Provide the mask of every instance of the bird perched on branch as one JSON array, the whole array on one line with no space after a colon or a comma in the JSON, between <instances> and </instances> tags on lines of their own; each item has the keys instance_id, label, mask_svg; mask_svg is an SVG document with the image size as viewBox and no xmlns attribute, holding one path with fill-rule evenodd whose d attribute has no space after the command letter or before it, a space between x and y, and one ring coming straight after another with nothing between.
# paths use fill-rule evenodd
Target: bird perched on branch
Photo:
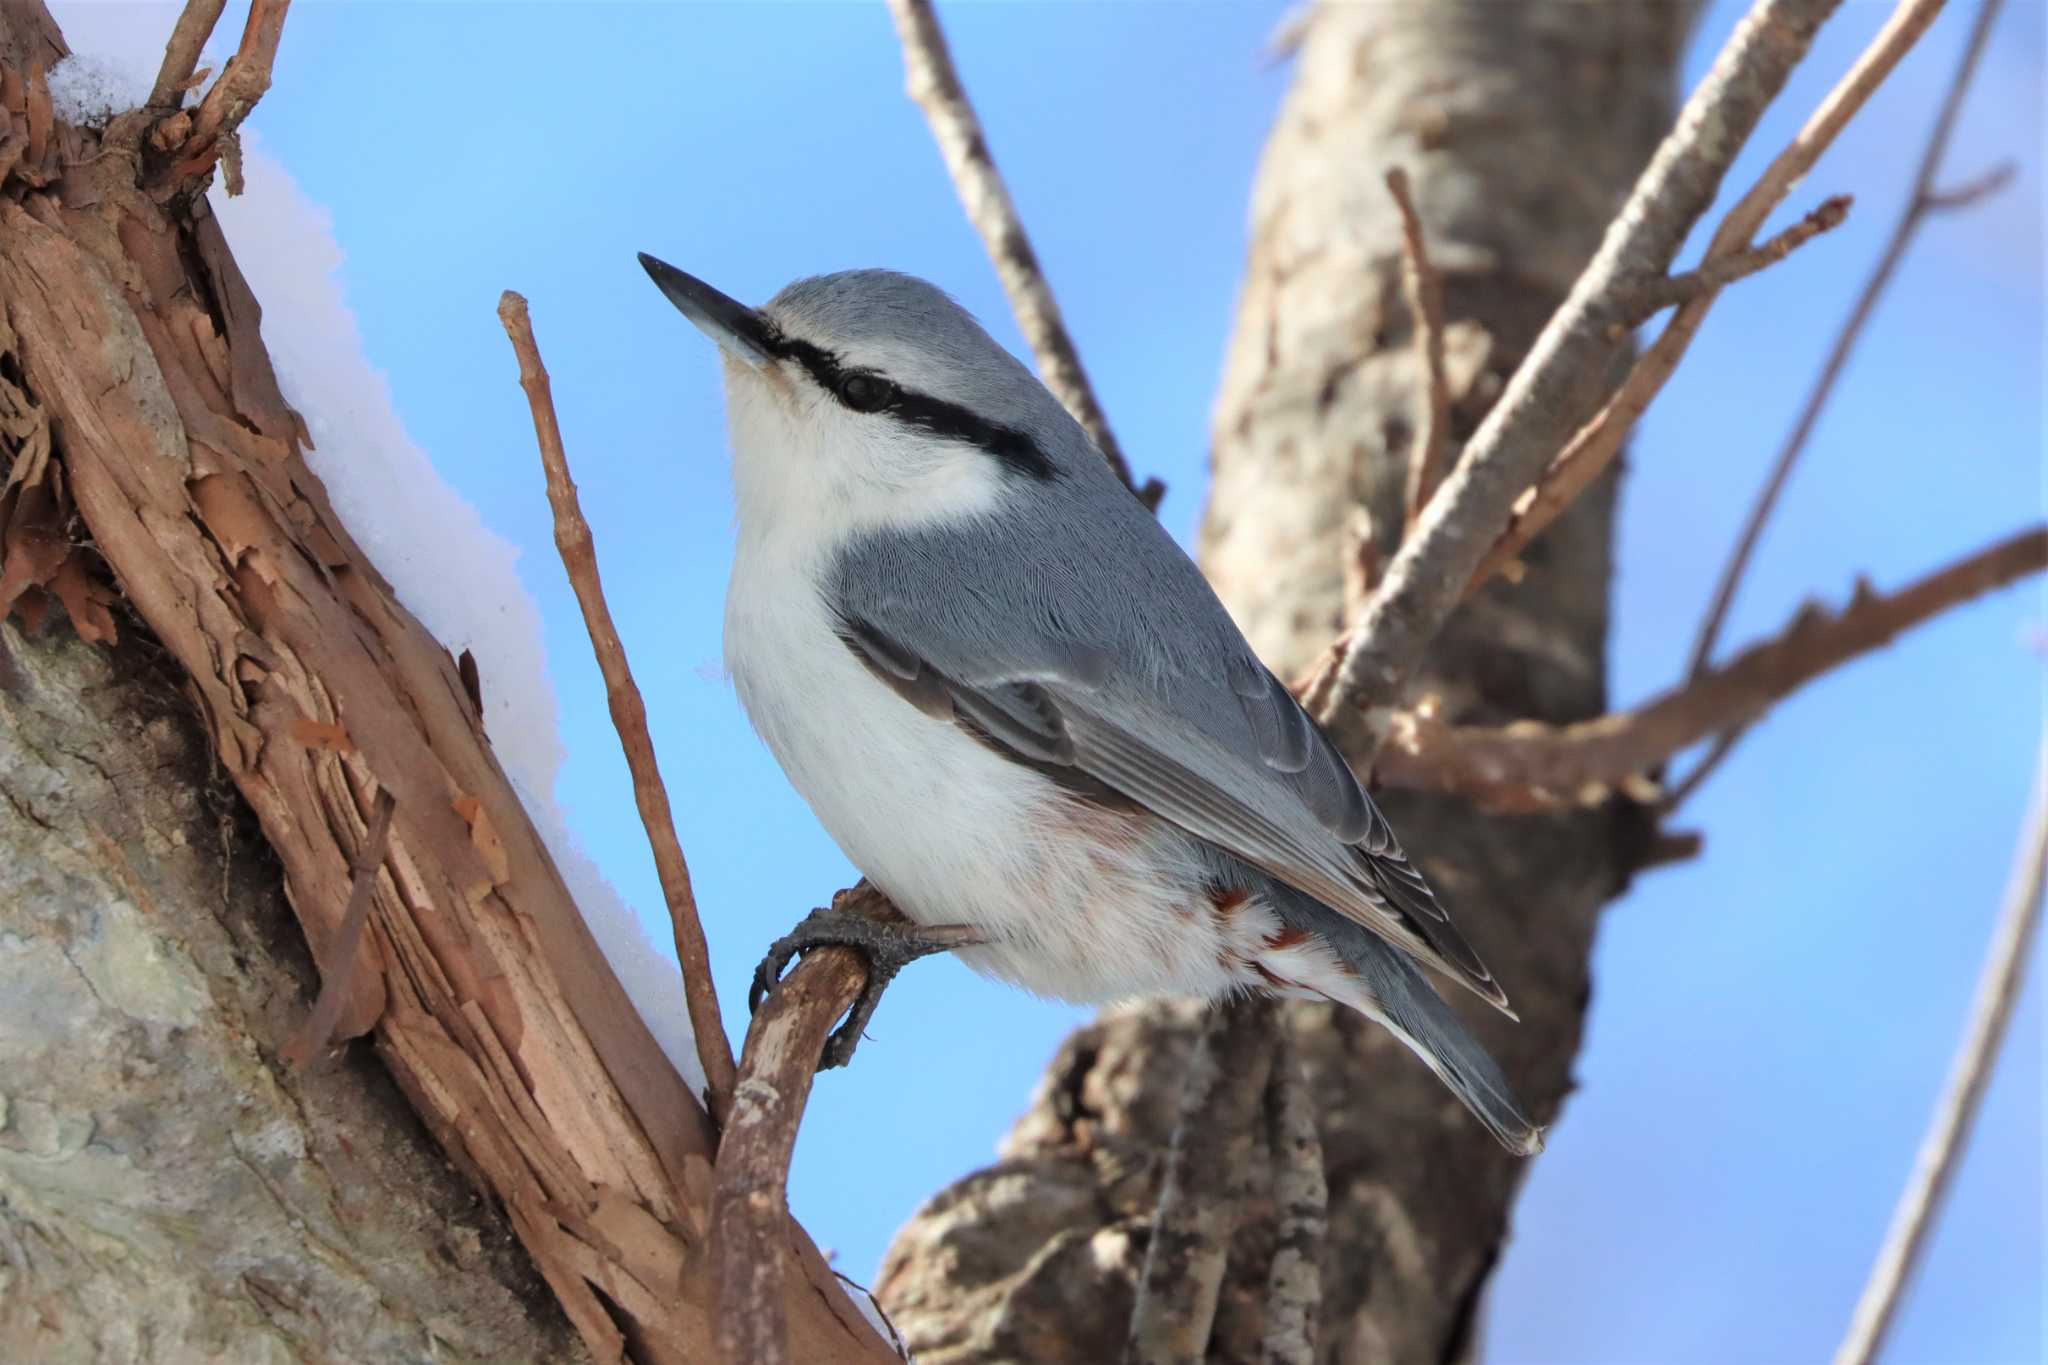
<instances>
[{"instance_id":1,"label":"bird perched on branch","mask_svg":"<svg viewBox=\"0 0 2048 1365\"><path fill-rule=\"evenodd\" d=\"M904 962L937 950L1042 995L1078 1002L1261 990L1349 1005L1395 1032L1511 1151L1536 1152L1542 1140L1494 1063L1424 977L1425 965L1507 1012L1502 990L1447 915L1344 760L1283 684L1258 660L1194 564L1121 482L1052 394L940 289L906 275L867 269L796 281L757 311L644 253L640 261L670 301L723 351L739 532L724 621L726 661L750 720L848 858L910 918L908 925L822 910L775 946L757 979L757 996L799 950L844 943L868 955L869 987L826 1051L827 1066L849 1058L882 986Z\"/></svg>"}]
</instances>

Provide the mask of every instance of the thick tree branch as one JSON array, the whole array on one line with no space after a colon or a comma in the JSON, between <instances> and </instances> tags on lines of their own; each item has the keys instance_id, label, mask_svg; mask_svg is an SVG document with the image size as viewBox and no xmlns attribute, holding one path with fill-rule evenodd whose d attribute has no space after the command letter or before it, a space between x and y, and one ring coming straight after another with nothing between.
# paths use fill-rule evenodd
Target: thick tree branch
<instances>
[{"instance_id":1,"label":"thick tree branch","mask_svg":"<svg viewBox=\"0 0 2048 1365\"><path fill-rule=\"evenodd\" d=\"M334 1038L374 1035L379 1055L447 1157L504 1215L595 1358L650 1361L703 1359L710 1335L701 1300L678 1292L685 1266L704 1264L712 1127L613 976L481 729L450 654L407 610L340 520L302 452L303 424L283 399L259 335L260 310L202 196L137 183L135 158L120 154L147 130L191 114L124 113L99 130L64 126L65 194L38 195L18 167L0 195L0 342L12 381L48 419L51 453L92 542L134 610L185 674L220 764L262 824L323 977L344 983ZM886 1352L801 1232L791 1230L783 1302L793 1336L808 1359L886 1359ZM333 957L352 884L352 855L372 782L395 797L387 855L350 974ZM0 54L40 50L18 35L48 21L38 7L0 6ZM244 52L265 67L283 7L259 3ZM244 96L216 102L223 129L254 99L243 73ZM307 744L308 727L346 742ZM1 85L25 85L11 64Z\"/></svg>"},{"instance_id":2,"label":"thick tree branch","mask_svg":"<svg viewBox=\"0 0 2048 1365\"><path fill-rule=\"evenodd\" d=\"M1634 710L1556 728L1525 722L1500 728L1448 727L1426 709L1390 713L1382 725L1389 735L1377 758L1376 777L1387 785L1456 794L1500 813L1600 804L1617 792L1648 803L1660 796L1649 773L1673 755L1711 735L1749 725L1798 688L1942 613L2048 566L2048 527L2033 527L1959 560L1891 594L1874 594L1862 585L1839 615L1809 606L1777 637L1751 647L1731 662Z\"/></svg>"},{"instance_id":3,"label":"thick tree branch","mask_svg":"<svg viewBox=\"0 0 2048 1365\"><path fill-rule=\"evenodd\" d=\"M1467 587L1468 592L1515 560L1520 550L1617 456L1626 437L1674 372L1720 291L1715 287L1682 304L1652 345L1636 360L1625 380L1594 416L1577 430L1552 465L1558 484L1544 497L1509 524L1503 536L1509 543L1489 552ZM1744 253L1767 217L1800 180L1937 17L1946 0L1902 0L1887 23L1819 105L1796 136L1722 220L1704 255L1708 264Z\"/></svg>"},{"instance_id":4,"label":"thick tree branch","mask_svg":"<svg viewBox=\"0 0 2048 1365\"><path fill-rule=\"evenodd\" d=\"M1334 694L1317 715L1356 760L1369 756L1380 740L1365 717L1392 704L1510 515L1512 503L1537 477L1583 418L1618 344L1609 331L1631 281L1667 273L1691 228L1710 206L1725 172L1839 0L1759 0L1732 35L1638 182L1594 257L1510 381L1384 576L1380 589L1349 636Z\"/></svg>"},{"instance_id":5,"label":"thick tree branch","mask_svg":"<svg viewBox=\"0 0 2048 1365\"><path fill-rule=\"evenodd\" d=\"M1705 670L1756 546L1795 465L1802 456L1851 354L1918 230L1930 215L1944 209L1935 183L1965 97L2004 0L1984 0L1923 151L1911 192L1873 271L1841 329L1799 415L1778 454L1722 572L1689 658L1687 677L1695 677ZM1956 204L1973 202L2001 182L1994 178L1970 189Z\"/></svg>"},{"instance_id":6,"label":"thick tree branch","mask_svg":"<svg viewBox=\"0 0 2048 1365\"><path fill-rule=\"evenodd\" d=\"M1047 387L1078 420L1120 478L1150 506L1156 506L1165 489L1154 479L1139 489L1078 356L1078 352L1010 194L996 166L984 130L961 81L931 0L888 0L905 58L907 93L926 116L968 218L982 239Z\"/></svg>"},{"instance_id":7,"label":"thick tree branch","mask_svg":"<svg viewBox=\"0 0 2048 1365\"><path fill-rule=\"evenodd\" d=\"M724 1027L687 863L675 830L672 810L648 729L646 709L605 598L591 534L567 462L547 372L540 357L525 298L505 290L497 311L518 358L521 385L529 402L546 479L558 551L574 589L606 686L609 709L630 769L636 805L649 840L669 914L697 1054L707 1079L707 1107L715 1123L723 1125L737 1075Z\"/></svg>"},{"instance_id":8,"label":"thick tree branch","mask_svg":"<svg viewBox=\"0 0 2048 1365\"><path fill-rule=\"evenodd\" d=\"M2020 839L2009 890L1993 934L1967 1026L1947 1084L1937 1104L1912 1173L1851 1322L1849 1333L1835 1356L1835 1365L1870 1365L1877 1358L1950 1181L1961 1160L2021 991L2033 939L2039 926L2048 867L2048 747L2042 747L2031 810Z\"/></svg>"},{"instance_id":9,"label":"thick tree branch","mask_svg":"<svg viewBox=\"0 0 2048 1365\"><path fill-rule=\"evenodd\" d=\"M1271 1000L1250 996L1214 1008L1183 1083L1178 1121L1167 1157L1124 1354L1125 1365L1180 1365L1205 1358L1232 1233L1245 1201L1245 1185L1254 1172L1254 1137L1274 1052L1275 1014Z\"/></svg>"}]
</instances>

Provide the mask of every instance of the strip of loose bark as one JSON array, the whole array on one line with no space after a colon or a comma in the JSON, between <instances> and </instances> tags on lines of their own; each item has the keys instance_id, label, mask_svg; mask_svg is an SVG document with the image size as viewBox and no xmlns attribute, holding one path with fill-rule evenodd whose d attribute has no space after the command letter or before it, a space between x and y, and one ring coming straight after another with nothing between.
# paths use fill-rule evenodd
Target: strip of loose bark
<instances>
[{"instance_id":1,"label":"strip of loose bark","mask_svg":"<svg viewBox=\"0 0 2048 1365\"><path fill-rule=\"evenodd\" d=\"M1182 1365L1205 1358L1233 1229L1244 1203L1245 1186L1251 1175L1255 1124L1274 1057L1275 1012L1271 1000L1252 996L1215 1008L1190 1064L1180 1099L1180 1109L1161 1184L1123 1359L1126 1365Z\"/></svg>"},{"instance_id":2,"label":"strip of loose bark","mask_svg":"<svg viewBox=\"0 0 2048 1365\"><path fill-rule=\"evenodd\" d=\"M369 825L352 866L351 892L338 931L338 942L331 950L334 966L324 977L315 1005L301 1031L280 1049L280 1055L294 1066L305 1066L327 1049L333 1038L333 1032L351 988L377 876L385 858L395 802L390 790L379 788Z\"/></svg>"},{"instance_id":3,"label":"strip of loose bark","mask_svg":"<svg viewBox=\"0 0 2048 1365\"><path fill-rule=\"evenodd\" d=\"M697 1054L707 1079L706 1108L722 1127L736 1081L736 1068L725 1031L691 879L648 728L646 709L605 598L591 534L567 462L548 375L540 356L526 300L514 291L504 291L497 311L518 359L521 384L528 399L545 474L557 548L575 592L606 685L609 709L630 769L637 809L648 837L670 917Z\"/></svg>"},{"instance_id":4,"label":"strip of loose bark","mask_svg":"<svg viewBox=\"0 0 2048 1365\"><path fill-rule=\"evenodd\" d=\"M1602 803L1617 792L1648 803L1660 796L1648 773L1675 754L1708 736L1753 723L1779 701L1821 675L1882 646L1916 625L2048 566L2048 527L2036 526L1974 553L1889 594L1877 595L1861 584L1848 606L1835 616L1810 606L1776 637L1751 647L1725 665L1638 708L1559 728L1524 722L1498 728L1446 726L1426 710L1390 712L1382 723L1389 737L1377 756L1376 777L1388 785L1459 795L1493 812L1516 813Z\"/></svg>"},{"instance_id":5,"label":"strip of loose bark","mask_svg":"<svg viewBox=\"0 0 2048 1365\"><path fill-rule=\"evenodd\" d=\"M1268 1095L1268 1106L1274 1164L1275 1248L1268 1276L1261 1365L1313 1365L1321 1301L1320 1257L1327 1217L1327 1185L1315 1106L1290 1027L1281 1019L1274 1030L1275 1044Z\"/></svg>"},{"instance_id":6,"label":"strip of loose bark","mask_svg":"<svg viewBox=\"0 0 2048 1365\"><path fill-rule=\"evenodd\" d=\"M904 54L907 94L925 114L969 221L980 235L1048 388L1085 429L1121 480L1155 509L1164 487L1152 479L1140 490L1093 389L1018 212L993 159L985 133L961 81L930 0L888 0Z\"/></svg>"},{"instance_id":7,"label":"strip of loose bark","mask_svg":"<svg viewBox=\"0 0 2048 1365\"><path fill-rule=\"evenodd\" d=\"M1721 573L1709 607L1699 629L1688 665L1687 678L1696 677L1706 668L1760 536L1795 465L1802 456L1851 354L1919 228L1932 213L1945 210L1935 184L1965 97L2004 0L1984 0L1923 150L1911 193L1877 263L1841 329L1799 415L1778 454ZM1979 191L1954 202L1972 204L1984 191Z\"/></svg>"},{"instance_id":8,"label":"strip of loose bark","mask_svg":"<svg viewBox=\"0 0 2048 1365\"><path fill-rule=\"evenodd\" d=\"M2021 836L2009 889L1990 944L1966 1030L1946 1086L1936 1106L1912 1174L1896 1208L1889 1231L1855 1311L1847 1337L1834 1357L1835 1365L1869 1365L1876 1360L1968 1140L2023 985L2031 944L2039 926L2048 871L2048 747L2042 749L2031 810Z\"/></svg>"},{"instance_id":9,"label":"strip of loose bark","mask_svg":"<svg viewBox=\"0 0 2048 1365\"><path fill-rule=\"evenodd\" d=\"M1946 0L1902 0L1892 17L1828 94L1795 137L1721 221L1705 253L1705 260L1726 259L1746 249L1768 216L1800 180L1937 17ZM1560 486L1546 502L1543 512L1553 521L1564 505L1615 459L1626 437L1673 374L1720 291L1712 288L1680 306L1658 337L1636 361L1625 380L1597 413L1574 433L1555 463L1575 470L1569 490ZM1510 563L1542 527L1520 529L1511 520L1505 533L1517 542L1512 548L1492 550L1467 584L1467 592Z\"/></svg>"},{"instance_id":10,"label":"strip of loose bark","mask_svg":"<svg viewBox=\"0 0 2048 1365\"><path fill-rule=\"evenodd\" d=\"M774 989L753 1016L743 1048L739 1081L720 1147L712 1209L711 1245L716 1267L714 1334L724 1365L788 1365L791 1355L781 1295L789 1227L786 1186L793 1147L820 1056L833 1024L850 1009L866 981L865 963L852 948L830 947L810 952Z\"/></svg>"},{"instance_id":11,"label":"strip of loose bark","mask_svg":"<svg viewBox=\"0 0 2048 1365\"><path fill-rule=\"evenodd\" d=\"M1597 401L1597 384L1619 345L1608 331L1630 282L1667 273L1692 227L1709 208L1729 166L1839 0L1758 0L1722 50L1632 191L1595 256L1530 350L1383 577L1382 585L1350 636L1333 694L1318 715L1356 762L1369 757L1381 738L1367 718L1391 706L1508 519L1515 500L1533 483Z\"/></svg>"},{"instance_id":12,"label":"strip of loose bark","mask_svg":"<svg viewBox=\"0 0 2048 1365\"><path fill-rule=\"evenodd\" d=\"M1387 169L1385 181L1398 210L1403 230L1403 285L1415 332L1415 350L1427 382L1422 417L1412 449L1405 492L1404 535L1412 531L1424 507L1441 480L1449 442L1450 396L1445 364L1443 294L1441 280L1428 255L1422 222L1413 202L1406 170L1398 166Z\"/></svg>"}]
</instances>

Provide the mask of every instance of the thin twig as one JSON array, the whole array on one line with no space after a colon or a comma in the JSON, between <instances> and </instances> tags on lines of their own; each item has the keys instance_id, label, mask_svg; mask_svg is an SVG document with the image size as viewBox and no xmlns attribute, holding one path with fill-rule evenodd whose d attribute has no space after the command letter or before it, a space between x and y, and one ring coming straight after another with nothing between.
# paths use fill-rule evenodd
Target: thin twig
<instances>
[{"instance_id":1,"label":"thin twig","mask_svg":"<svg viewBox=\"0 0 2048 1365\"><path fill-rule=\"evenodd\" d=\"M1320 1258L1327 1220L1327 1184L1314 1104L1292 1031L1282 1019L1274 1031L1276 1043L1267 1093L1274 1167L1275 1248L1268 1274L1261 1365L1313 1365L1321 1296Z\"/></svg>"},{"instance_id":2,"label":"thin twig","mask_svg":"<svg viewBox=\"0 0 2048 1365\"><path fill-rule=\"evenodd\" d=\"M194 75L201 52L225 7L225 0L188 0L175 25L166 46L164 59L147 101L148 108L169 110L178 106Z\"/></svg>"},{"instance_id":3,"label":"thin twig","mask_svg":"<svg viewBox=\"0 0 2048 1365\"><path fill-rule=\"evenodd\" d=\"M1624 333L1662 309L1677 306L1755 274L1782 261L1796 249L1844 223L1854 199L1849 194L1838 194L1825 200L1803 218L1761 243L1703 263L1700 267L1652 281L1640 292Z\"/></svg>"},{"instance_id":4,"label":"thin twig","mask_svg":"<svg viewBox=\"0 0 2048 1365\"><path fill-rule=\"evenodd\" d=\"M717 1156L710 1243L716 1268L714 1329L722 1361L737 1365L787 1365L790 1359L784 1310L783 1249L787 1243L787 1180L791 1156L817 1066L832 1026L852 1006L866 982L866 966L858 951L828 946L808 953L776 986L753 1016L742 1051L741 1076ZM834 898L834 909L849 910L860 897L871 912L895 914L893 907L864 884Z\"/></svg>"},{"instance_id":5,"label":"thin twig","mask_svg":"<svg viewBox=\"0 0 2048 1365\"><path fill-rule=\"evenodd\" d=\"M1667 272L1691 229L1710 206L1727 169L1839 0L1758 0L1722 50L1632 191L1594 257L1532 347L1382 578L1381 588L1349 636L1335 689L1317 715L1354 760L1367 758L1380 740L1367 718L1391 705L1449 615L1522 494L1539 476L1597 400L1597 384L1619 345L1607 331L1628 282Z\"/></svg>"},{"instance_id":6,"label":"thin twig","mask_svg":"<svg viewBox=\"0 0 2048 1365\"><path fill-rule=\"evenodd\" d=\"M326 970L313 1008L301 1030L280 1049L280 1056L293 1066L305 1066L327 1049L341 1012L350 995L368 913L373 903L377 877L385 856L396 802L390 789L378 789L369 824L352 862L350 895L331 947L331 966Z\"/></svg>"},{"instance_id":7,"label":"thin twig","mask_svg":"<svg viewBox=\"0 0 2048 1365\"><path fill-rule=\"evenodd\" d=\"M1415 350L1425 375L1424 411L1410 457L1404 504L1404 535L1412 531L1423 508L1441 480L1449 443L1450 394L1446 373L1444 341L1445 324L1442 283L1428 255L1422 222L1412 199L1407 174L1401 166L1389 167L1384 179L1398 210L1403 230L1403 285L1415 332Z\"/></svg>"},{"instance_id":8,"label":"thin twig","mask_svg":"<svg viewBox=\"0 0 2048 1365\"><path fill-rule=\"evenodd\" d=\"M994 162L984 130L961 81L930 0L888 0L903 49L908 97L924 112L969 221L980 235L1048 388L1085 429L1120 479L1155 509L1164 489L1155 479L1139 489L1093 389L1011 196Z\"/></svg>"},{"instance_id":9,"label":"thin twig","mask_svg":"<svg viewBox=\"0 0 2048 1365\"><path fill-rule=\"evenodd\" d=\"M722 1124L731 1105L737 1071L725 1033L691 881L648 729L645 707L604 596L591 535L567 463L548 376L537 347L526 301L517 292L503 292L498 312L519 362L520 382L528 399L546 478L558 550L573 587L606 685L609 709L631 772L636 804L647 833L672 924L689 1017L707 1084L706 1105L715 1123Z\"/></svg>"},{"instance_id":10,"label":"thin twig","mask_svg":"<svg viewBox=\"0 0 2048 1365\"><path fill-rule=\"evenodd\" d=\"M1464 796L1491 810L1510 812L1599 804L1618 792L1649 803L1660 796L1648 773L1682 750L1713 734L1748 727L1796 689L1942 613L2048 567L2048 527L2037 525L1978 551L1887 595L1861 586L1839 615L1808 607L1779 635L1749 648L1727 664L1676 688L1642 707L1560 727L1522 721L1505 727L1452 727L1424 712L1393 712L1383 722L1389 738L1377 756L1376 776L1384 784Z\"/></svg>"},{"instance_id":11,"label":"thin twig","mask_svg":"<svg viewBox=\"0 0 2048 1365\"><path fill-rule=\"evenodd\" d=\"M1493 575L1518 562L1519 552L1616 458L1625 439L1675 371L1720 291L1712 288L1681 305L1598 412L1575 432L1551 467L1569 473L1569 482L1560 480L1540 506L1521 505L1531 494L1521 494L1518 512L1465 587L1468 594ZM1797 134L1722 219L1702 258L1710 263L1746 250L1770 213L1805 176L1836 137L1938 16L1946 0L1901 0L1891 17L1813 112Z\"/></svg>"},{"instance_id":12,"label":"thin twig","mask_svg":"<svg viewBox=\"0 0 2048 1365\"><path fill-rule=\"evenodd\" d=\"M1197 1046L1182 1088L1179 1113L1167 1156L1123 1358L1126 1365L1180 1365L1205 1358L1232 1234L1253 1165L1254 1119L1263 1098L1273 1055L1274 1004L1267 998L1250 996L1215 1008Z\"/></svg>"},{"instance_id":13,"label":"thin twig","mask_svg":"<svg viewBox=\"0 0 2048 1365\"><path fill-rule=\"evenodd\" d=\"M2044 883L2048 883L2048 746L2043 746L2030 813L2021 836L2008 892L1988 951L1964 1037L1870 1277L1853 1316L1848 1335L1835 1357L1835 1365L1868 1365L1876 1359L1919 1258L1948 1185L1962 1157L2019 995L2042 908Z\"/></svg>"},{"instance_id":14,"label":"thin twig","mask_svg":"<svg viewBox=\"0 0 2048 1365\"><path fill-rule=\"evenodd\" d=\"M1935 185L1959 112L2004 0L1984 0L1922 154L1910 196L1877 263L1835 341L1819 375L1752 508L1719 579L1712 601L1699 629L1688 666L1687 677L1697 676L1707 665L1756 546L1791 473L1802 454L1863 331L1923 221L1937 208ZM1990 191L1974 185L1966 203Z\"/></svg>"}]
</instances>

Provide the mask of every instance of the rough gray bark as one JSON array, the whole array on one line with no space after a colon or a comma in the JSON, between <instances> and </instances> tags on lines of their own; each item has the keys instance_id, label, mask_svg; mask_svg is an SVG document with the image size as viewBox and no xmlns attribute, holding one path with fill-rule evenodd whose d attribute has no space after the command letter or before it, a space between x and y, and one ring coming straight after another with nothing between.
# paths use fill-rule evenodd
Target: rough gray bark
<instances>
[{"instance_id":1,"label":"rough gray bark","mask_svg":"<svg viewBox=\"0 0 2048 1365\"><path fill-rule=\"evenodd\" d=\"M1383 555L1393 548L1421 386L1400 279L1400 226L1382 172L1405 165L1444 281L1453 445L1467 437L1568 287L1672 116L1675 65L1690 11L1680 6L1545 3L1316 7L1301 33L1296 80L1271 136L1253 197L1251 259L1215 423L1214 484L1201 547L1206 569L1260 651L1282 676L1303 675L1340 626L1356 508L1369 508ZM993 1166L941 1193L911 1220L886 1260L878 1292L921 1361L1112 1359L1121 1343L1200 1011L1178 1004L1109 1013L1068 1040ZM1317 1100L1329 1184L1317 1357L1327 1361L1455 1361L1470 1351L1475 1308L1503 1245L1520 1171L1405 1050L1355 1015L1299 1005L1287 1013ZM1599 908L1625 883L1643 828L1616 812L1488 821L1458 802L1390 793L1388 814L1522 1011L1522 1025L1473 1014L1474 1025L1540 1118L1552 1117L1567 1092L1589 990L1587 962ZM1439 638L1420 684L1459 723L1581 719L1602 709L1613 486L1606 479L1529 550L1524 581L1486 589ZM1208 1348L1210 1360L1255 1358L1273 1230L1269 1171L1239 1227Z\"/></svg>"},{"instance_id":2,"label":"rough gray bark","mask_svg":"<svg viewBox=\"0 0 2048 1365\"><path fill-rule=\"evenodd\" d=\"M306 1016L316 978L275 863L240 798L224 783L169 664L130 624L117 651L81 643L61 626L33 639L0 622L0 1359L38 1362L516 1360L584 1360L583 1349L495 1207L482 1203L432 1143L365 1043L325 1066L293 1073L276 1053Z\"/></svg>"}]
</instances>

